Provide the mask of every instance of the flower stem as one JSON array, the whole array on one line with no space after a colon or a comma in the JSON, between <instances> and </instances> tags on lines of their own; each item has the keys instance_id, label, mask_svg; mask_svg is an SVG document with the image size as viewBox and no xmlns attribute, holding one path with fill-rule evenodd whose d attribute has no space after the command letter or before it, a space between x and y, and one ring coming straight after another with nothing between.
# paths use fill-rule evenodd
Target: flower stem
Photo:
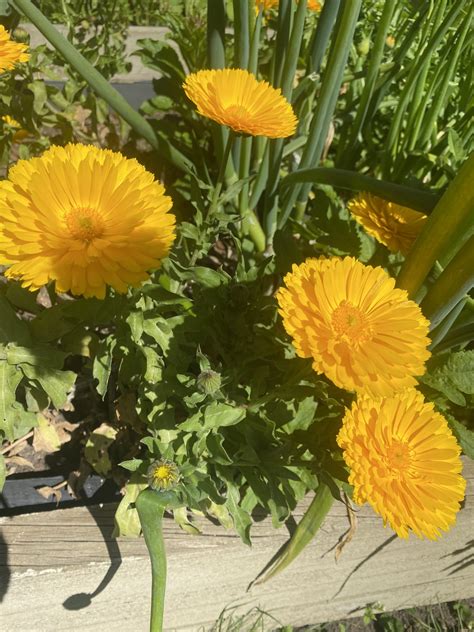
<instances>
[{"instance_id":1,"label":"flower stem","mask_svg":"<svg viewBox=\"0 0 474 632\"><path fill-rule=\"evenodd\" d=\"M216 184L214 190L208 215L212 216L216 211L220 195L224 181L225 177L226 169L235 135L233 131L231 130L228 135L221 164L220 167Z\"/></svg>"},{"instance_id":2,"label":"flower stem","mask_svg":"<svg viewBox=\"0 0 474 632\"><path fill-rule=\"evenodd\" d=\"M163 620L167 565L162 528L163 513L173 496L167 492L157 492L150 489L145 489L139 495L135 504L140 520L145 541L149 553L152 571L152 578L150 632L163 632Z\"/></svg>"}]
</instances>

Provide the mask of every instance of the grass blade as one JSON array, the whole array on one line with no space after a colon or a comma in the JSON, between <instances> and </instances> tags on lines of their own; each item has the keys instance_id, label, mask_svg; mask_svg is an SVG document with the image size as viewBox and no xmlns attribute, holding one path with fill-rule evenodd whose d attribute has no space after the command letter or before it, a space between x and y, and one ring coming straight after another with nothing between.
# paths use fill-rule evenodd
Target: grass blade
<instances>
[{"instance_id":1,"label":"grass blade","mask_svg":"<svg viewBox=\"0 0 474 632\"><path fill-rule=\"evenodd\" d=\"M374 42L374 47L372 51L366 77L365 83L356 117L351 127L351 132L345 147L346 148L341 161L341 165L351 165L353 161L353 157L358 143L358 138L368 112L368 107L374 91L382 60L387 36L395 9L398 3L396 0L386 0Z\"/></svg>"},{"instance_id":2,"label":"grass blade","mask_svg":"<svg viewBox=\"0 0 474 632\"><path fill-rule=\"evenodd\" d=\"M306 546L314 537L322 524L334 501L334 498L328 486L324 483L320 482L314 498L290 539L283 549L273 561L269 568L265 569L256 579L253 583L254 585L264 583L283 570L299 555Z\"/></svg>"},{"instance_id":3,"label":"grass blade","mask_svg":"<svg viewBox=\"0 0 474 632\"><path fill-rule=\"evenodd\" d=\"M429 218L424 229L410 251L398 276L397 285L401 288L407 290L410 296L415 296L422 285L428 273L437 259L445 266L472 234L474 229L474 154L471 154L436 206Z\"/></svg>"},{"instance_id":4,"label":"grass blade","mask_svg":"<svg viewBox=\"0 0 474 632\"><path fill-rule=\"evenodd\" d=\"M316 168L295 171L287 176L282 182L282 188L301 182L327 184L336 187L358 192L368 192L387 200L425 213L430 213L439 201L439 196L428 191L420 190L377 179L348 170L327 168Z\"/></svg>"},{"instance_id":5,"label":"grass blade","mask_svg":"<svg viewBox=\"0 0 474 632\"><path fill-rule=\"evenodd\" d=\"M427 294L421 303L421 308L425 316L430 320L432 328L436 327L455 307L474 286L474 236L471 237L458 252L435 282L430 288Z\"/></svg>"},{"instance_id":6,"label":"grass blade","mask_svg":"<svg viewBox=\"0 0 474 632\"><path fill-rule=\"evenodd\" d=\"M343 76L361 6L361 0L346 2L341 6L342 14L335 35L335 39L325 72L317 105L313 117L306 146L303 152L300 165L303 169L312 167L319 162L336 105ZM280 228L286 223L298 196L299 188L294 186L288 193L283 201L279 223ZM300 220L303 214L310 186L305 186L301 195L302 209L299 213Z\"/></svg>"},{"instance_id":7,"label":"grass blade","mask_svg":"<svg viewBox=\"0 0 474 632\"><path fill-rule=\"evenodd\" d=\"M308 69L307 74L315 73L319 73L322 61L327 48L332 30L334 26L339 9L340 4L340 0L331 0L331 2L325 2L322 9L320 16L309 47L310 53L308 64Z\"/></svg>"}]
</instances>

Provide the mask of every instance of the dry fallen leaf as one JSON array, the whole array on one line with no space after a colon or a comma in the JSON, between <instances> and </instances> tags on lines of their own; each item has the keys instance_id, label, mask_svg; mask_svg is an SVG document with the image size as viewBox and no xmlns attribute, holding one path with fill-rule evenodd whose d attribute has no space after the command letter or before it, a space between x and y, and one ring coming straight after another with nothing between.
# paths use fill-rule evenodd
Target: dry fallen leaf
<instances>
[{"instance_id":1,"label":"dry fallen leaf","mask_svg":"<svg viewBox=\"0 0 474 632\"><path fill-rule=\"evenodd\" d=\"M11 456L5 457L5 462L8 469L8 475L14 474L18 469L14 466L23 467L27 467L33 470L35 469L33 464L28 460L26 458L15 455Z\"/></svg>"},{"instance_id":2,"label":"dry fallen leaf","mask_svg":"<svg viewBox=\"0 0 474 632\"><path fill-rule=\"evenodd\" d=\"M52 495L55 499L58 506L60 502L62 495L61 489L65 487L68 482L64 481L63 482L51 487L52 486L43 486L35 489L36 491L46 499L49 499Z\"/></svg>"}]
</instances>

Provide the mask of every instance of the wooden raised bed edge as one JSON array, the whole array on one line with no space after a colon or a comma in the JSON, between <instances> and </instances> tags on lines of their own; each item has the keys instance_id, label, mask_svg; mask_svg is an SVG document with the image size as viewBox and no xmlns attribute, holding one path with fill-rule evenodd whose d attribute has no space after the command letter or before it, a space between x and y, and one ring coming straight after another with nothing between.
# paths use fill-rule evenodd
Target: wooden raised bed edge
<instances>
[{"instance_id":1,"label":"wooden raised bed edge","mask_svg":"<svg viewBox=\"0 0 474 632\"><path fill-rule=\"evenodd\" d=\"M473 527L474 523L474 463L465 459L464 475L468 481L465 505L459 514L456 526L438 542L421 541L412 536L406 541L397 538L367 506L357 510L358 528L353 539L345 548L338 562L334 558L334 547L349 525L343 503L336 503L315 539L291 566L269 582L246 591L249 584L264 567L288 537L287 529L274 530L268 518L253 525L253 548L246 547L234 533L203 519L197 521L204 535L194 536L183 533L171 518L164 521L169 571L166 610L166 630L195 631L213 624L224 608L237 606L242 614L257 604L283 624L302 625L361 615L368 603L379 602L388 610L474 597ZM137 632L148 628L150 577L148 557L142 539L111 539L115 504L0 518L0 600L0 628L5 632L33 630L40 632L99 630L103 632ZM299 520L309 504L305 499L293 514Z\"/></svg>"}]
</instances>

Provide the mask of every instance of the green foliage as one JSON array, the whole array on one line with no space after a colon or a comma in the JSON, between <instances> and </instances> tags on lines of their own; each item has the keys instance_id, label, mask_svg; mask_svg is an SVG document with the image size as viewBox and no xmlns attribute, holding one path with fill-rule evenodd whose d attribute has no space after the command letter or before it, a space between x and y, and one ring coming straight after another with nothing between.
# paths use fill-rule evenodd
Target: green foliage
<instances>
[{"instance_id":1,"label":"green foliage","mask_svg":"<svg viewBox=\"0 0 474 632\"><path fill-rule=\"evenodd\" d=\"M0 166L4 172L18 159L38 155L51 144L72 141L98 144L135 157L165 183L178 219L178 238L171 254L145 284L121 297L110 291L105 301L57 295L51 286L40 297L5 279L0 292L0 438L10 442L30 431L45 407L61 408L71 396L76 379L85 380L98 399L101 416L86 426L82 455L99 474L112 477L125 489L116 517L117 533L135 537L141 530L134 502L145 485L148 466L159 458L173 460L182 475L175 492L174 518L186 531L195 531L187 511L207 512L250 544L255 516L269 515L278 529L308 491L317 497L279 561L279 569L294 558L315 534L347 474L335 439L351 396L311 370L311 361L299 358L283 330L273 295L292 265L312 256L351 256L388 270L407 290L425 292L443 278L441 272L468 237L471 226L469 177L453 180L473 146L469 24L473 13L467 0L450 0L440 3L362 1L347 3L325 2L322 14L305 15L303 3L281 2L285 15L268 14L263 25L243 3L220 2L217 48L207 51L206 3L188 0L59 3L43 0L38 4L51 20L65 24L74 47L107 78L129 69L124 57L124 36L130 23L160 24L170 30L166 38L139 40L137 53L143 64L159 74L152 84L156 94L136 112L115 108L125 119L142 121L133 130L109 110L115 98L87 76L90 66L42 46L33 52L30 63L0 77L0 117L13 114L27 134L20 141L13 126L0 121ZM297 112L300 124L292 140L236 139L225 174L221 164L227 132L199 115L181 90L187 72L213 65L233 64L234 57L283 89ZM466 347L472 326L472 304L464 296L455 311L444 298L434 353L420 387L447 417L466 455L473 455L472 430L468 424L472 403L473 351ZM348 192L365 188L418 209L434 210L429 226L406 261L378 244L351 219L346 207ZM267 240L264 254L249 226L250 218ZM43 77L66 80L63 87L44 82ZM221 170L223 191L216 194L216 180ZM433 248L433 225L440 239Z\"/></svg>"}]
</instances>

